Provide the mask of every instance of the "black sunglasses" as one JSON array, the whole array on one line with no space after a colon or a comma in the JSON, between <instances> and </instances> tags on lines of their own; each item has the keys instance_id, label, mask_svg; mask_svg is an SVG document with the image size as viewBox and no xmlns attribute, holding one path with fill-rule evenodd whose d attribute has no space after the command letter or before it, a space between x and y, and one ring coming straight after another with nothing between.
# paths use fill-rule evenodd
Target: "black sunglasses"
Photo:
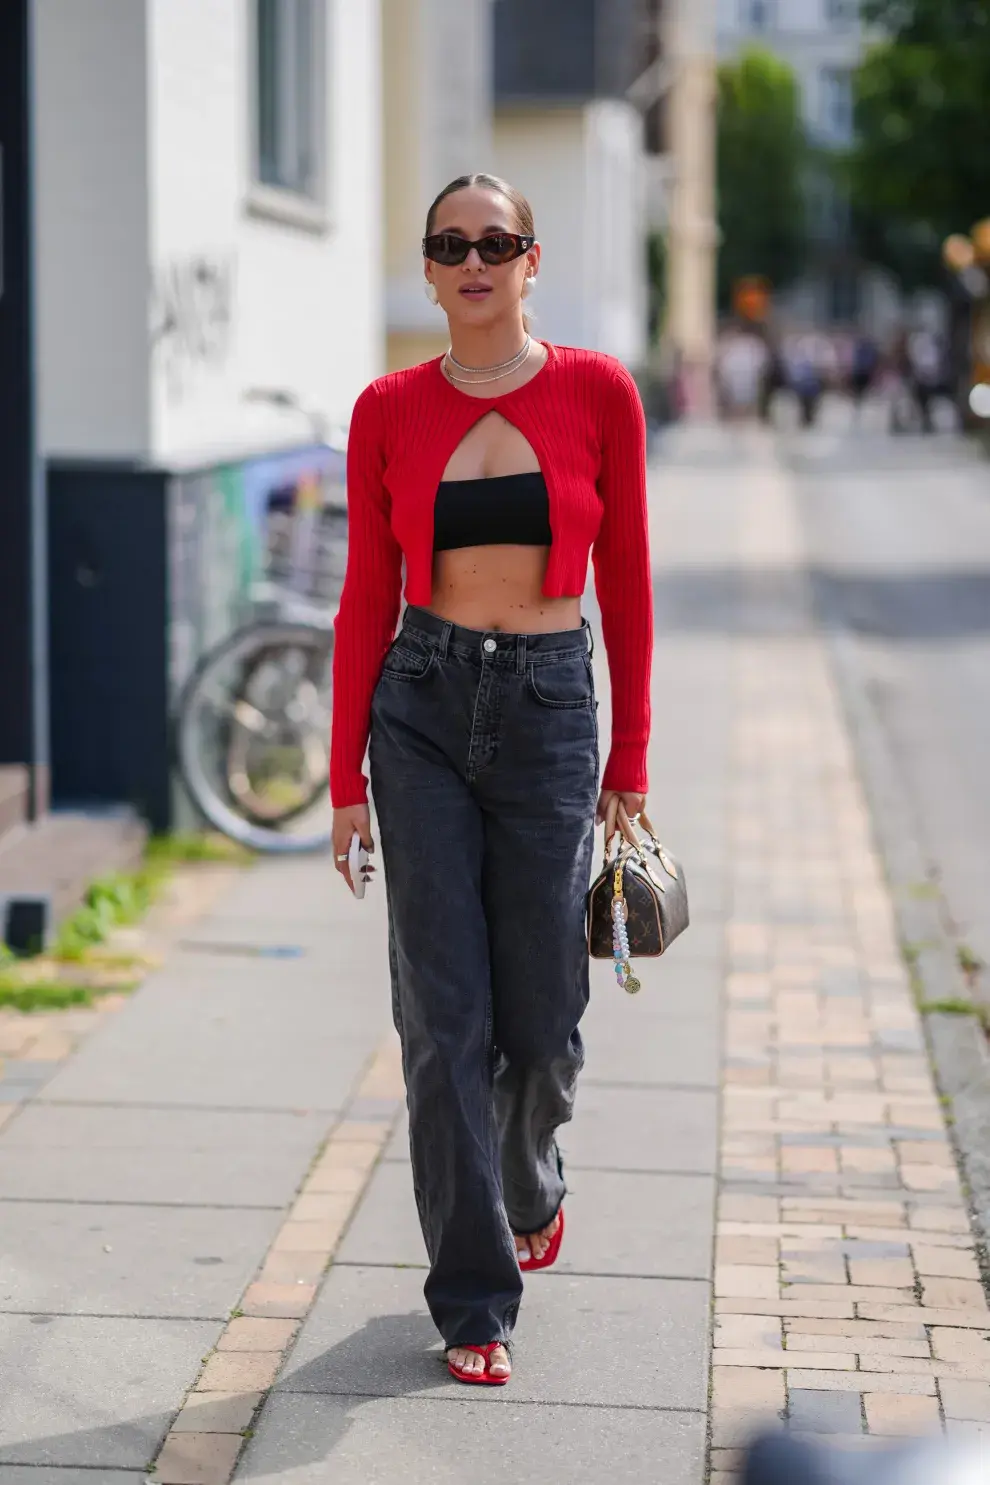
<instances>
[{"instance_id":1,"label":"black sunglasses","mask_svg":"<svg viewBox=\"0 0 990 1485\"><path fill-rule=\"evenodd\" d=\"M528 252L535 244L535 236L503 232L492 232L475 241L470 241L456 234L447 232L426 236L422 245L424 257L442 266L458 266L465 262L472 248L476 249L482 261L489 266L505 265Z\"/></svg>"}]
</instances>

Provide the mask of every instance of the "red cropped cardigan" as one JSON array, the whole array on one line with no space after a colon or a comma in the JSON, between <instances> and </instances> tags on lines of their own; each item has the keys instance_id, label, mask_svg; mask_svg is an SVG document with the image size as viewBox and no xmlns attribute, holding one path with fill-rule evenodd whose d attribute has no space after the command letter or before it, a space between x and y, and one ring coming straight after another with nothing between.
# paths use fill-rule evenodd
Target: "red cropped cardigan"
<instances>
[{"instance_id":1,"label":"red cropped cardigan","mask_svg":"<svg viewBox=\"0 0 990 1485\"><path fill-rule=\"evenodd\" d=\"M432 595L434 497L452 453L478 419L495 409L521 432L535 452L548 487L552 541L543 588L546 597L579 596L584 592L591 550L612 687L612 739L602 787L623 791L646 792L653 624L645 478L645 421L636 385L620 363L600 353L550 346L548 362L526 385L496 397L474 397L455 388L442 373L440 359L382 377L362 392L353 411L347 454L349 542L346 576L335 626L333 718L330 775L332 803L339 808L367 801L367 782L362 771L369 731L372 696L399 617L403 557L406 565L405 597L408 604L429 607Z\"/></svg>"}]
</instances>

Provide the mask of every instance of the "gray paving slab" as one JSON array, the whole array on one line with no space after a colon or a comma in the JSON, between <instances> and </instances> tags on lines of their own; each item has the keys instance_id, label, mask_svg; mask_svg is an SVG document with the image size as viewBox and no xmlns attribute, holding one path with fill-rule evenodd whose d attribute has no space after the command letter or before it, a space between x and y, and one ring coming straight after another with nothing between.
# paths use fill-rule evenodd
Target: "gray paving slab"
<instances>
[{"instance_id":1,"label":"gray paving slab","mask_svg":"<svg viewBox=\"0 0 990 1485\"><path fill-rule=\"evenodd\" d=\"M388 1025L388 996L384 980L366 985L362 996L350 983L330 974L305 978L292 962L252 961L241 975L214 971L212 964L194 974L177 959L143 988L135 1001L105 1025L44 1089L43 1101L177 1105L211 1108L306 1109L338 1110Z\"/></svg>"},{"instance_id":2,"label":"gray paving slab","mask_svg":"<svg viewBox=\"0 0 990 1485\"><path fill-rule=\"evenodd\" d=\"M578 1109L574 1121L560 1130L559 1141L567 1167L575 1169L588 1168L621 1171L655 1171L713 1173L717 1166L717 1094L710 1090L628 1087L602 1087L591 1084L580 1088Z\"/></svg>"},{"instance_id":3,"label":"gray paving slab","mask_svg":"<svg viewBox=\"0 0 990 1485\"><path fill-rule=\"evenodd\" d=\"M235 1478L291 1485L392 1485L398 1480L458 1485L469 1479L511 1481L516 1485L543 1485L552 1480L566 1480L569 1485L636 1485L655 1480L667 1485L698 1485L704 1470L705 1422L703 1414L519 1405L489 1409L491 1388L482 1398L463 1387L463 1399L434 1401L356 1397L274 1396L267 1405Z\"/></svg>"},{"instance_id":4,"label":"gray paving slab","mask_svg":"<svg viewBox=\"0 0 990 1485\"><path fill-rule=\"evenodd\" d=\"M707 1397L709 1291L707 1284L677 1280L559 1276L534 1276L527 1288L516 1336L518 1343L512 1388L488 1389L488 1395L505 1404L530 1402L638 1408L704 1410ZM422 1270L334 1266L279 1381L279 1391L351 1395L463 1397L464 1387L449 1377L442 1364L438 1338L422 1299Z\"/></svg>"},{"instance_id":5,"label":"gray paving slab","mask_svg":"<svg viewBox=\"0 0 990 1485\"><path fill-rule=\"evenodd\" d=\"M644 988L634 997L618 989L611 962L597 961L592 966L590 1004L582 1023L582 1032L589 1041L604 1025L614 1029L616 1035L625 1035L630 1043L637 1039L640 1025L646 1028L646 1036L653 1037L651 1022L671 1022L682 1018L706 1020L713 1036L719 1021L721 986L723 970L721 963L715 960L692 961L676 957L679 941L658 961L637 961L637 974Z\"/></svg>"},{"instance_id":6,"label":"gray paving slab","mask_svg":"<svg viewBox=\"0 0 990 1485\"><path fill-rule=\"evenodd\" d=\"M282 1219L281 1211L6 1201L0 1204L0 1311L76 1314L221 1318L227 1315L252 1277Z\"/></svg>"},{"instance_id":7,"label":"gray paving slab","mask_svg":"<svg viewBox=\"0 0 990 1485\"><path fill-rule=\"evenodd\" d=\"M21 1466L0 1464L0 1485L148 1485L146 1472L108 1469L79 1469L55 1466Z\"/></svg>"},{"instance_id":8,"label":"gray paving slab","mask_svg":"<svg viewBox=\"0 0 990 1485\"><path fill-rule=\"evenodd\" d=\"M102 1480L93 1470L142 1470L150 1463L205 1353L214 1345L220 1329L216 1323L112 1318L0 1315L0 1466L33 1465L86 1467L85 1485ZM57 1475L51 1485L77 1485L73 1476ZM8 1478L1 1466L0 1483L17 1485L17 1475ZM39 1470L28 1483L44 1478Z\"/></svg>"},{"instance_id":9,"label":"gray paving slab","mask_svg":"<svg viewBox=\"0 0 990 1485\"><path fill-rule=\"evenodd\" d=\"M559 1130L559 1140L568 1170L584 1168L623 1171L714 1173L717 1160L717 1093L705 1089L631 1086L602 1086L590 1081L580 1085L575 1120ZM383 1158L387 1161L408 1161L408 1120L404 1113L390 1139Z\"/></svg>"},{"instance_id":10,"label":"gray paving slab","mask_svg":"<svg viewBox=\"0 0 990 1485\"><path fill-rule=\"evenodd\" d=\"M568 1194L566 1239L554 1273L572 1273L709 1279L711 1271L715 1189L713 1177L682 1175L671 1176L579 1171L572 1175ZM427 1260L412 1191L410 1167L397 1162L380 1164L338 1254L338 1263L425 1268Z\"/></svg>"},{"instance_id":11,"label":"gray paving slab","mask_svg":"<svg viewBox=\"0 0 990 1485\"><path fill-rule=\"evenodd\" d=\"M636 996L627 996L613 984L594 997L581 1027L586 1049L586 1062L581 1089L589 1082L644 1083L713 1088L719 1083L719 1027L716 1014L689 1010L683 1006L644 999L643 992ZM715 1002L715 990L710 991L710 999Z\"/></svg>"},{"instance_id":12,"label":"gray paving slab","mask_svg":"<svg viewBox=\"0 0 990 1485\"><path fill-rule=\"evenodd\" d=\"M292 1198L328 1125L327 1117L313 1114L100 1107L33 1104L24 1110L0 1139L0 1198L97 1202L139 1202L282 1207Z\"/></svg>"}]
</instances>

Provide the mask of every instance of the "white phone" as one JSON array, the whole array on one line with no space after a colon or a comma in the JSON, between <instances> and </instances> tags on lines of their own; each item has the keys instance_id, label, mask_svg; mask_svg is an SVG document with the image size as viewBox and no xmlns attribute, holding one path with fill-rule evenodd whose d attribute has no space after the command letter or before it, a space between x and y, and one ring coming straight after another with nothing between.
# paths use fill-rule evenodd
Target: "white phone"
<instances>
[{"instance_id":1,"label":"white phone","mask_svg":"<svg viewBox=\"0 0 990 1485\"><path fill-rule=\"evenodd\" d=\"M362 843L359 834L355 832L352 836L348 854L348 862L354 895L359 900L364 898L367 885L370 878L370 860L368 852Z\"/></svg>"}]
</instances>

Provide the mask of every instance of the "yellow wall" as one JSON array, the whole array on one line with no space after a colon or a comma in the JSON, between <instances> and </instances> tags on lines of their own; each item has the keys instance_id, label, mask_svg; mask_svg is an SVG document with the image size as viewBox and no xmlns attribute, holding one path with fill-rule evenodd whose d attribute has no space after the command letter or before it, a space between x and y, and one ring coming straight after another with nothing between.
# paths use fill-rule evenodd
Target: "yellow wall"
<instances>
[{"instance_id":1,"label":"yellow wall","mask_svg":"<svg viewBox=\"0 0 990 1485\"><path fill-rule=\"evenodd\" d=\"M425 204L421 198L422 170L419 156L423 148L424 122L418 83L421 73L418 56L422 31L421 0L383 0L383 58L385 173L385 264L387 276L402 275L409 271L410 259L422 235Z\"/></svg>"},{"instance_id":2,"label":"yellow wall","mask_svg":"<svg viewBox=\"0 0 990 1485\"><path fill-rule=\"evenodd\" d=\"M391 372L412 366L441 355L448 347L448 339L445 333L430 335L419 332L403 332L393 331L388 333L386 347L387 370Z\"/></svg>"}]
</instances>

